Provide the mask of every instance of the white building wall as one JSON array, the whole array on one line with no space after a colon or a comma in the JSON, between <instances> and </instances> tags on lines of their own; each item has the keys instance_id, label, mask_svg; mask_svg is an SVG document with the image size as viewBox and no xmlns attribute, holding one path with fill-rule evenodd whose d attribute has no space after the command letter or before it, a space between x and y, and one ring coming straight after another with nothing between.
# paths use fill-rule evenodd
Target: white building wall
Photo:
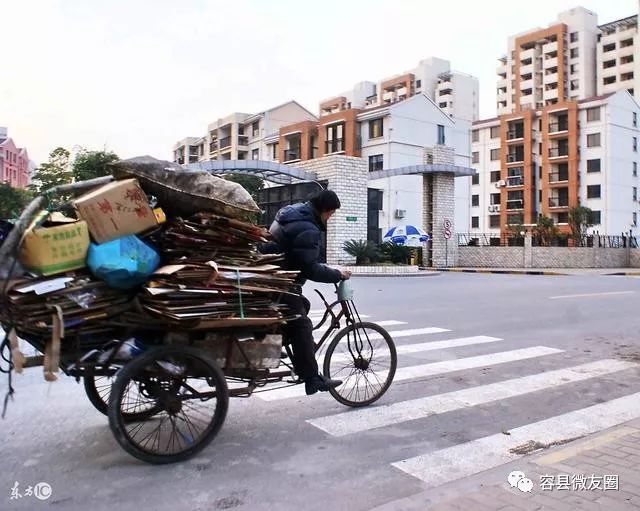
<instances>
[{"instance_id":1,"label":"white building wall","mask_svg":"<svg viewBox=\"0 0 640 511\"><path fill-rule=\"evenodd\" d=\"M568 95L570 99L581 99L593 96L596 92L594 77L596 73L596 50L598 34L598 24L597 14L581 7L577 7L558 14L558 22L567 24L567 44L569 49L567 53L569 67L568 72ZM578 89L571 90L571 80L577 80ZM571 36L575 31L579 40L571 43ZM572 58L571 49L577 49L578 55ZM575 72L571 74L571 65L575 66Z\"/></svg>"},{"instance_id":2,"label":"white building wall","mask_svg":"<svg viewBox=\"0 0 640 511\"><path fill-rule=\"evenodd\" d=\"M638 91L637 81L640 73L640 58L638 58L638 50L640 42L637 25L635 27L617 31L610 34L603 34L600 41L597 45L597 62L596 66L597 72L597 94L601 95L623 90L633 89L633 93L636 98L640 98L640 91ZM634 72L634 78L630 80L622 80L621 78L625 73ZM630 63L622 63L621 59L627 56L634 56L634 61ZM633 45L622 48L621 42L632 38ZM604 63L615 59L616 64L612 67L604 68ZM615 82L606 85L604 81L606 77L615 77ZM611 44L615 44L615 49L610 51L604 52L604 47Z\"/></svg>"},{"instance_id":3,"label":"white building wall","mask_svg":"<svg viewBox=\"0 0 640 511\"><path fill-rule=\"evenodd\" d=\"M500 138L491 138L491 127L497 127L501 124L497 120L481 124L475 126L471 129L478 130L478 141L471 144L471 152L478 152L478 163L470 163L470 166L478 171L479 177L479 183L476 185L470 185L470 195L479 195L479 205L475 207L470 207L470 216L479 216L479 221L478 228L472 228L469 220L469 232L487 233L500 231L499 227L491 229L488 208L490 204L490 197L492 193L499 193L500 189L495 186L495 183L491 183L491 172L501 170L501 166L500 159L491 161L491 150L500 149ZM472 178L467 178L470 182Z\"/></svg>"}]
</instances>

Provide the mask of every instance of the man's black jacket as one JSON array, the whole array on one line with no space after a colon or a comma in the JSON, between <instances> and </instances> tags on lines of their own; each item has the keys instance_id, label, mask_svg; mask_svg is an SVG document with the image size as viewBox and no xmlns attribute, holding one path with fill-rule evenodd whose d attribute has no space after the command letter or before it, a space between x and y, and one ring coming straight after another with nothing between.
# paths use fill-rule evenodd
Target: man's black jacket
<instances>
[{"instance_id":1,"label":"man's black jacket","mask_svg":"<svg viewBox=\"0 0 640 511\"><path fill-rule=\"evenodd\" d=\"M318 262L321 251L321 233L326 229L319 215L310 203L302 203L287 206L278 211L270 229L274 241L264 245L259 249L264 253L285 253L285 259L283 269L288 270L297 270L301 272L297 282L303 285L307 279L318 282L335 283L341 281L341 272Z\"/></svg>"}]
</instances>

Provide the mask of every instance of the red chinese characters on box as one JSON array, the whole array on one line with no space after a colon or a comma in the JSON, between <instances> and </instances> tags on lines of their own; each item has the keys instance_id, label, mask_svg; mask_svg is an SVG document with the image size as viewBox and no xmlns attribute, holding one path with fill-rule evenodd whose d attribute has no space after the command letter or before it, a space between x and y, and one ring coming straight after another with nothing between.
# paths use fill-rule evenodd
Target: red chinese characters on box
<instances>
[{"instance_id":1,"label":"red chinese characters on box","mask_svg":"<svg viewBox=\"0 0 640 511\"><path fill-rule=\"evenodd\" d=\"M97 243L103 243L127 235L141 233L154 227L158 224L155 214L149 206L147 197L136 179L128 179L109 183L78 198L73 202L80 218L86 221L92 237Z\"/></svg>"}]
</instances>

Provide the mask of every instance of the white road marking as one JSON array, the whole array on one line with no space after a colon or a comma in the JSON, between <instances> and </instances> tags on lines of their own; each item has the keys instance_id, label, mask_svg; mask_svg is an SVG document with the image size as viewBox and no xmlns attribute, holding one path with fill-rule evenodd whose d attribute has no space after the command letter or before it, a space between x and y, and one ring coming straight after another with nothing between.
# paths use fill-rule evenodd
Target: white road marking
<instances>
[{"instance_id":1,"label":"white road marking","mask_svg":"<svg viewBox=\"0 0 640 511\"><path fill-rule=\"evenodd\" d=\"M333 436L342 436L354 433L425 418L434 415L479 405L598 377L636 367L639 364L613 359L607 359L499 382L392 404L378 407L364 408L309 420L307 422Z\"/></svg>"},{"instance_id":2,"label":"white road marking","mask_svg":"<svg viewBox=\"0 0 640 511\"><path fill-rule=\"evenodd\" d=\"M617 291L615 292L610 292L594 293L582 294L566 295L552 296L548 299L555 299L578 298L589 297L612 296L619 295L632 294L636 291Z\"/></svg>"},{"instance_id":3,"label":"white road marking","mask_svg":"<svg viewBox=\"0 0 640 511\"><path fill-rule=\"evenodd\" d=\"M408 323L406 322L396 320L386 320L382 321L375 321L376 324L383 327L393 326L404 325Z\"/></svg>"},{"instance_id":4,"label":"white road marking","mask_svg":"<svg viewBox=\"0 0 640 511\"><path fill-rule=\"evenodd\" d=\"M473 336L468 337L438 341L434 341L423 343L417 343L398 346L396 348L397 355L409 354L451 348L502 341L503 339L487 336ZM345 361L351 356L346 353L342 355L336 355L332 357L332 361ZM385 349L381 355L388 353Z\"/></svg>"},{"instance_id":5,"label":"white road marking","mask_svg":"<svg viewBox=\"0 0 640 511\"><path fill-rule=\"evenodd\" d=\"M427 454L392 463L394 467L425 482L430 488L493 468L520 458L522 455L510 451L531 441L544 443L586 435L627 422L640 417L640 392L602 403L509 430L510 436L500 433L443 449Z\"/></svg>"},{"instance_id":6,"label":"white road marking","mask_svg":"<svg viewBox=\"0 0 640 511\"><path fill-rule=\"evenodd\" d=\"M533 358L546 355L561 353L563 350L541 346L527 348L459 359L400 368L396 371L394 382L409 380L473 368L488 366ZM275 389L271 391L258 394L260 398L266 401L272 401L305 396L304 385L297 385L284 388Z\"/></svg>"},{"instance_id":7,"label":"white road marking","mask_svg":"<svg viewBox=\"0 0 640 511\"><path fill-rule=\"evenodd\" d=\"M415 336L422 335L427 335L439 333L449 332L451 330L435 327L425 327L425 328L398 330L389 331L389 333L394 340L398 338ZM382 339L382 335L375 333L369 333L368 335L369 339L373 340L377 340ZM314 334L314 339L317 340L321 338L324 332L318 332Z\"/></svg>"}]
</instances>

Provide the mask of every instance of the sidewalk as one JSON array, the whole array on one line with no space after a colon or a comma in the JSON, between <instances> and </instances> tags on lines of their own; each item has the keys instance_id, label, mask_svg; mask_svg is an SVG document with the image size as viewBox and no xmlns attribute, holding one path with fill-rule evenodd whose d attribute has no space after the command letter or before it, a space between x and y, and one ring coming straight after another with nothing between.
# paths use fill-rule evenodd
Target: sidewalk
<instances>
[{"instance_id":1,"label":"sidewalk","mask_svg":"<svg viewBox=\"0 0 640 511\"><path fill-rule=\"evenodd\" d=\"M432 270L439 272L454 272L477 273L506 274L546 275L599 275L622 276L640 276L640 268L479 268L457 267L451 268L437 268ZM428 267L424 270L431 270Z\"/></svg>"},{"instance_id":2,"label":"sidewalk","mask_svg":"<svg viewBox=\"0 0 640 511\"><path fill-rule=\"evenodd\" d=\"M542 450L491 470L464 478L376 508L375 511L415 511L428 509L435 511L478 511L517 510L522 511L537 510L564 511L585 510L620 511L640 509L640 420L633 420L622 425L599 432L560 446ZM511 471L520 471L534 484L530 492L520 490L517 486L511 487L507 479ZM518 478L517 473L511 481Z\"/></svg>"}]
</instances>

